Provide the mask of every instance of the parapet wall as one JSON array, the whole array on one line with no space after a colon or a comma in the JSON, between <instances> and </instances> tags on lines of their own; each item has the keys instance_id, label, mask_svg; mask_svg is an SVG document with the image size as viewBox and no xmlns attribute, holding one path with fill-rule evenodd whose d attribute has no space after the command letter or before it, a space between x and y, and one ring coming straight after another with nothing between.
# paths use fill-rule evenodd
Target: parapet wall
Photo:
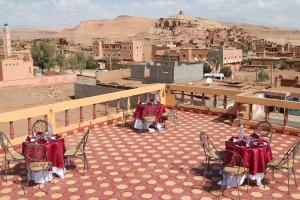
<instances>
[{"instance_id":1,"label":"parapet wall","mask_svg":"<svg viewBox=\"0 0 300 200\"><path fill-rule=\"evenodd\" d=\"M66 74L62 75L50 76L36 77L25 79L16 80L6 81L0 81L0 88L18 86L44 86L56 84L71 83L75 83L76 81L76 75L74 74Z\"/></svg>"},{"instance_id":2,"label":"parapet wall","mask_svg":"<svg viewBox=\"0 0 300 200\"><path fill-rule=\"evenodd\" d=\"M127 78L131 76L131 69L118 69L120 70L115 70L103 72L96 72L96 81L100 83L105 83L115 81L115 80L119 80L123 78Z\"/></svg>"}]
</instances>

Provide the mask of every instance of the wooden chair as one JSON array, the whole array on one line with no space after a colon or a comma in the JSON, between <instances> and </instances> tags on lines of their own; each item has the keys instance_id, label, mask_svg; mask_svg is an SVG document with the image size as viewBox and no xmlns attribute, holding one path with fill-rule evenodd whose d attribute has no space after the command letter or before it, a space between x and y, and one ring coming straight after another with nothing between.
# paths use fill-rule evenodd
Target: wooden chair
<instances>
[{"instance_id":1,"label":"wooden chair","mask_svg":"<svg viewBox=\"0 0 300 200\"><path fill-rule=\"evenodd\" d=\"M204 151L205 155L205 165L206 163L204 174L204 179L207 171L208 169L209 171L209 165L211 161L215 161L221 163L222 163L222 155L224 151L220 151L216 149L216 148L205 132L201 132L199 136L200 140L200 143Z\"/></svg>"},{"instance_id":2,"label":"wooden chair","mask_svg":"<svg viewBox=\"0 0 300 200\"><path fill-rule=\"evenodd\" d=\"M173 119L175 126L176 128L178 125L177 113L179 102L178 104L178 100L175 105L172 108L172 109L162 114L162 120L164 121L169 119Z\"/></svg>"},{"instance_id":3,"label":"wooden chair","mask_svg":"<svg viewBox=\"0 0 300 200\"><path fill-rule=\"evenodd\" d=\"M83 174L83 176L85 172L88 168L88 163L86 155L86 147L88 139L89 134L89 130L87 130L85 134L83 136L79 143L75 148L71 148L66 151L64 155L64 158L67 165L68 165L70 157L71 158L77 158L81 159L84 163L84 167Z\"/></svg>"},{"instance_id":4,"label":"wooden chair","mask_svg":"<svg viewBox=\"0 0 300 200\"><path fill-rule=\"evenodd\" d=\"M254 132L261 138L267 141L269 146L270 145L271 145L272 136L273 132L272 125L268 122L266 121L262 121L258 123L256 127Z\"/></svg>"},{"instance_id":5,"label":"wooden chair","mask_svg":"<svg viewBox=\"0 0 300 200\"><path fill-rule=\"evenodd\" d=\"M47 190L43 190L44 192L48 194L47 185L47 176L50 169L51 171L52 166L48 159L47 155L47 151L44 145L32 143L29 143L26 147L24 154L25 154L26 160L27 172L28 170L27 177L27 188L29 187L30 177L31 177L33 172L42 172L42 175L45 183L46 189ZM39 188L40 186L42 184L39 184Z\"/></svg>"},{"instance_id":6,"label":"wooden chair","mask_svg":"<svg viewBox=\"0 0 300 200\"><path fill-rule=\"evenodd\" d=\"M294 180L297 187L297 185L296 178L294 170L295 158L297 153L299 149L300 144L300 140L296 141L293 146L286 152L282 158L277 159L273 159L267 166L267 170L265 174L272 170L272 178L274 181L274 174L275 170L280 170L284 172L286 169L287 173L286 173L288 180L288 191L289 193L290 183L290 170L292 171L294 178Z\"/></svg>"},{"instance_id":7,"label":"wooden chair","mask_svg":"<svg viewBox=\"0 0 300 200\"><path fill-rule=\"evenodd\" d=\"M32 127L32 135L35 136L37 136L35 135L39 133L43 134L47 132L48 130L48 122L44 120L38 120L36 121L35 121Z\"/></svg>"},{"instance_id":8,"label":"wooden chair","mask_svg":"<svg viewBox=\"0 0 300 200\"><path fill-rule=\"evenodd\" d=\"M240 194L239 177L244 176L242 175L248 176L248 169L246 169L243 165L243 160L241 156L237 153L233 151L225 150L222 155L222 163L223 167L222 172L223 181L226 183L221 185L221 189L220 196L224 193L223 192L227 186L227 179L228 175L233 176L237 179L236 180L238 191L238 197L240 200ZM248 193L249 182L249 178L247 178L248 182L247 183L247 191ZM224 179L225 176L225 181Z\"/></svg>"},{"instance_id":9,"label":"wooden chair","mask_svg":"<svg viewBox=\"0 0 300 200\"><path fill-rule=\"evenodd\" d=\"M0 143L2 148L4 152L4 169L5 179L7 183L7 170L9 174L10 172L9 164L13 162L18 162L25 161L25 157L16 151L13 147L13 146L7 136L2 132L0 132Z\"/></svg>"}]
</instances>

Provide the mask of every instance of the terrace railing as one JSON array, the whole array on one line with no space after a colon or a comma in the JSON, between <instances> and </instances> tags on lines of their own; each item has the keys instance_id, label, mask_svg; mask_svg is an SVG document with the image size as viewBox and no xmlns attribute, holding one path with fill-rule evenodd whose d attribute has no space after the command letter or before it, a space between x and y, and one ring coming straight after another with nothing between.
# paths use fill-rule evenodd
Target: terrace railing
<instances>
[{"instance_id":1,"label":"terrace railing","mask_svg":"<svg viewBox=\"0 0 300 200\"><path fill-rule=\"evenodd\" d=\"M126 108L130 108L132 99L136 99L136 102L140 102L143 95L148 101L150 94L154 92L160 94L162 103L166 103L164 98L165 84L154 84L148 86L101 95L75 100L66 101L58 103L51 104L3 113L0 113L0 123L9 123L9 131L10 137L13 141L14 144L20 144L26 135L19 136L17 137L15 129L15 122L19 120L27 120L27 127L28 135L32 135L32 128L33 118L38 117L42 117L50 123L52 127L53 133L63 133L80 128L103 122L110 120L116 119L122 116L121 108L120 104L121 100L126 99ZM79 123L70 124L70 116L69 111L73 109L79 109ZM56 116L58 112L64 112L64 126L61 127L57 127ZM100 104L104 104L104 116L97 116L97 106ZM85 119L84 113L84 109L88 109L86 108L91 109L92 113L92 119ZM116 112L110 113L109 104L113 102L115 111Z\"/></svg>"}]
</instances>

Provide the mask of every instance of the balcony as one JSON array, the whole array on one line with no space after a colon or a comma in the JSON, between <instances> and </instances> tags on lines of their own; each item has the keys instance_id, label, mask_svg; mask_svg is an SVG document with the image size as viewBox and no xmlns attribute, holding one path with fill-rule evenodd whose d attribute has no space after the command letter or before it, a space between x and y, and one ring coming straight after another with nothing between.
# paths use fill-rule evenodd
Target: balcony
<instances>
[{"instance_id":1,"label":"balcony","mask_svg":"<svg viewBox=\"0 0 300 200\"><path fill-rule=\"evenodd\" d=\"M48 184L49 194L40 191L36 185L29 187L28 194L24 195L22 187L23 182L26 178L26 172L22 165L15 166L16 174L10 175L7 182L1 181L0 197L4 199L36 199L42 197L49 199L180 199L219 199L219 192L220 188L217 183L221 178L219 174L220 166L212 164L207 178L203 178L203 163L205 159L204 154L199 142L199 132L203 130L209 135L215 145L220 148L224 148L224 140L238 133L239 129L231 124L237 115L247 124L246 134L253 133L252 127L255 122L251 117L251 105L261 104L267 106L283 107L285 109L299 109L299 103L293 102L285 103L279 100L257 99L252 96L246 95L237 90L215 89L176 85L155 84L146 87L66 102L59 103L0 114L0 122L9 124L9 135L17 148L27 135L21 134L15 130L15 125L21 120L25 120L29 126L25 132L31 135L31 123L34 117L45 118L51 123L55 132L62 134L65 138L67 148L76 144L81 139L81 132L90 127L91 133L88 143L88 150L89 172L82 176L83 163L79 160L74 159L73 169L68 170L64 179L56 178L54 182ZM120 121L122 114L122 105L125 101L129 107L134 107L136 102L148 100L150 92L157 92L161 97L161 102L170 106L174 104L176 99L182 102L178 116L180 126L176 129L171 121L167 121L167 127L164 131L153 133L139 133L132 129L130 125L123 127ZM291 192L287 193L287 178L279 171L275 171L275 182L271 181L271 173L267 176L269 180L265 188L256 186L255 183L251 183L248 194L245 185L241 187L242 199L270 198L275 199L300 199L300 188L291 180ZM275 158L283 155L298 137L299 131L296 127L290 127L286 124L276 125L277 131L272 140L272 151ZM237 199L237 189L226 189L222 199L230 198ZM70 113L72 109L78 109L78 123L72 123ZM299 181L300 173L300 156L296 156L296 177ZM86 109L90 110L91 116L83 114ZM58 119L59 115L63 115L63 124ZM97 113L98 109L102 109L102 114ZM0 160L3 161L3 155L1 155Z\"/></svg>"}]
</instances>

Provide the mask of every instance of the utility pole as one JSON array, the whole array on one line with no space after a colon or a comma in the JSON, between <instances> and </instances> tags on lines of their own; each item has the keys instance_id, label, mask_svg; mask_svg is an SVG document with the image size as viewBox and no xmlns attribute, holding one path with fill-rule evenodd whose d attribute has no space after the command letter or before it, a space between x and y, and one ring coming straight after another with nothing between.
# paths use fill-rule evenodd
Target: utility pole
<instances>
[{"instance_id":1,"label":"utility pole","mask_svg":"<svg viewBox=\"0 0 300 200\"><path fill-rule=\"evenodd\" d=\"M112 71L112 60L110 55L110 71Z\"/></svg>"}]
</instances>

